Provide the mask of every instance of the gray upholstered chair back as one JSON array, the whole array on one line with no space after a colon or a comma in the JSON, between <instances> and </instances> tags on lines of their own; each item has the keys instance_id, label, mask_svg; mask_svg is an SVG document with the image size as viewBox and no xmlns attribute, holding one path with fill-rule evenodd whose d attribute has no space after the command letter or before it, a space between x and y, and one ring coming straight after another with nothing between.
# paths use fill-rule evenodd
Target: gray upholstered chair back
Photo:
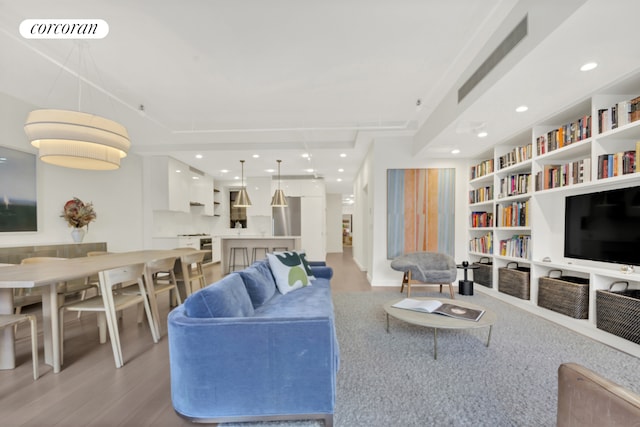
<instances>
[{"instance_id":1,"label":"gray upholstered chair back","mask_svg":"<svg viewBox=\"0 0 640 427\"><path fill-rule=\"evenodd\" d=\"M411 271L412 279L426 283L453 283L456 279L457 273L455 260L449 255L443 253L433 252L414 252L407 253L393 260L390 267L395 270L404 272Z\"/></svg>"}]
</instances>

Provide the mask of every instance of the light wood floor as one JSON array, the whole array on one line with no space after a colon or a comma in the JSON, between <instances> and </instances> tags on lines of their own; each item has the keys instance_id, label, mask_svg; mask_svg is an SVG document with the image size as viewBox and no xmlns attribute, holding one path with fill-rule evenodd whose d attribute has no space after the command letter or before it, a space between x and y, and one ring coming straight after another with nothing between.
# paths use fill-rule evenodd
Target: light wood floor
<instances>
[{"instance_id":1,"label":"light wood floor","mask_svg":"<svg viewBox=\"0 0 640 427\"><path fill-rule=\"evenodd\" d=\"M177 416L171 406L168 344L165 325L161 341L154 345L147 324L136 324L136 308L124 312L123 324L120 331L125 364L120 370L115 367L110 343L99 345L96 316L86 312L79 321L73 313L65 315L65 350L63 371L57 375L53 373L50 366L43 364L42 332L40 335L40 379L36 381L32 379L30 345L27 324L18 330L16 341L16 370L0 371L0 425L4 427L15 426L160 426L181 426L194 425ZM345 252L328 254L326 263L334 269L332 292L371 291L365 273L360 271L351 256L351 248L345 248ZM219 264L208 268L207 273L210 283L220 277ZM167 297L159 301L165 318L169 310Z\"/></svg>"}]
</instances>

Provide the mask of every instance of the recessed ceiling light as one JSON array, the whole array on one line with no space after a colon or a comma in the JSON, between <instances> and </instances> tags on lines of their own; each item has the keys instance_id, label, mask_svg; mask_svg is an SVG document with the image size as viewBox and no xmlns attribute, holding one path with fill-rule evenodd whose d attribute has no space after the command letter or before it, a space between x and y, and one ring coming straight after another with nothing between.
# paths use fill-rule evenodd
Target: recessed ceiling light
<instances>
[{"instance_id":1,"label":"recessed ceiling light","mask_svg":"<svg viewBox=\"0 0 640 427\"><path fill-rule=\"evenodd\" d=\"M304 170L309 173L315 172L314 171L314 169L311 168Z\"/></svg>"},{"instance_id":2,"label":"recessed ceiling light","mask_svg":"<svg viewBox=\"0 0 640 427\"><path fill-rule=\"evenodd\" d=\"M589 71L594 69L599 65L595 62L588 62L581 66L580 69L582 71Z\"/></svg>"},{"instance_id":3,"label":"recessed ceiling light","mask_svg":"<svg viewBox=\"0 0 640 427\"><path fill-rule=\"evenodd\" d=\"M528 107L525 105L520 105L522 106L518 106L515 110L515 111L521 113L519 112L524 112L528 110Z\"/></svg>"},{"instance_id":4,"label":"recessed ceiling light","mask_svg":"<svg viewBox=\"0 0 640 427\"><path fill-rule=\"evenodd\" d=\"M203 155L201 154L197 154L196 153L195 158L200 159L204 158L203 157Z\"/></svg>"},{"instance_id":5,"label":"recessed ceiling light","mask_svg":"<svg viewBox=\"0 0 640 427\"><path fill-rule=\"evenodd\" d=\"M174 172L179 173L181 173L181 171L182 170L178 169Z\"/></svg>"},{"instance_id":6,"label":"recessed ceiling light","mask_svg":"<svg viewBox=\"0 0 640 427\"><path fill-rule=\"evenodd\" d=\"M342 182L342 180L343 179L339 178L338 177L337 182Z\"/></svg>"},{"instance_id":7,"label":"recessed ceiling light","mask_svg":"<svg viewBox=\"0 0 640 427\"><path fill-rule=\"evenodd\" d=\"M194 180L198 180L200 178L197 176L192 176L193 181Z\"/></svg>"},{"instance_id":8,"label":"recessed ceiling light","mask_svg":"<svg viewBox=\"0 0 640 427\"><path fill-rule=\"evenodd\" d=\"M235 180L240 180L240 177L239 176L235 176L234 179Z\"/></svg>"},{"instance_id":9,"label":"recessed ceiling light","mask_svg":"<svg viewBox=\"0 0 640 427\"><path fill-rule=\"evenodd\" d=\"M258 154L253 154L252 157L254 158L258 158L261 156Z\"/></svg>"},{"instance_id":10,"label":"recessed ceiling light","mask_svg":"<svg viewBox=\"0 0 640 427\"><path fill-rule=\"evenodd\" d=\"M269 173L273 173L276 171L273 169L265 169L265 172Z\"/></svg>"},{"instance_id":11,"label":"recessed ceiling light","mask_svg":"<svg viewBox=\"0 0 640 427\"><path fill-rule=\"evenodd\" d=\"M307 153L303 153L301 156L304 158L308 158L309 156L309 154Z\"/></svg>"},{"instance_id":12,"label":"recessed ceiling light","mask_svg":"<svg viewBox=\"0 0 640 427\"><path fill-rule=\"evenodd\" d=\"M346 153L342 153L341 152L340 157L345 158L347 156Z\"/></svg>"},{"instance_id":13,"label":"recessed ceiling light","mask_svg":"<svg viewBox=\"0 0 640 427\"><path fill-rule=\"evenodd\" d=\"M344 172L344 169L343 168L339 168L338 171L339 172Z\"/></svg>"},{"instance_id":14,"label":"recessed ceiling light","mask_svg":"<svg viewBox=\"0 0 640 427\"><path fill-rule=\"evenodd\" d=\"M224 174L224 173L228 173L229 171L230 170L223 169L219 171Z\"/></svg>"},{"instance_id":15,"label":"recessed ceiling light","mask_svg":"<svg viewBox=\"0 0 640 427\"><path fill-rule=\"evenodd\" d=\"M485 138L484 137L488 136L488 132L484 131L480 131L479 133L478 131L477 137L481 138Z\"/></svg>"},{"instance_id":16,"label":"recessed ceiling light","mask_svg":"<svg viewBox=\"0 0 640 427\"><path fill-rule=\"evenodd\" d=\"M453 149L451 152L451 154L459 154L460 152L460 150L458 149Z\"/></svg>"}]
</instances>

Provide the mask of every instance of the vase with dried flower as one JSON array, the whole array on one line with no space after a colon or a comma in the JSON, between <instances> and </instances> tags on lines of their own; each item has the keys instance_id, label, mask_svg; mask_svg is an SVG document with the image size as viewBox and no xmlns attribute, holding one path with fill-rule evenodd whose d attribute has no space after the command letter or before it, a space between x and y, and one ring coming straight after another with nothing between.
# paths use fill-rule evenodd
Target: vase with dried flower
<instances>
[{"instance_id":1,"label":"vase with dried flower","mask_svg":"<svg viewBox=\"0 0 640 427\"><path fill-rule=\"evenodd\" d=\"M78 243L82 242L86 231L84 227L88 228L89 223L95 220L97 216L92 203L85 203L77 197L75 197L65 203L61 217L66 220L69 226L73 228L72 235L74 242Z\"/></svg>"}]
</instances>

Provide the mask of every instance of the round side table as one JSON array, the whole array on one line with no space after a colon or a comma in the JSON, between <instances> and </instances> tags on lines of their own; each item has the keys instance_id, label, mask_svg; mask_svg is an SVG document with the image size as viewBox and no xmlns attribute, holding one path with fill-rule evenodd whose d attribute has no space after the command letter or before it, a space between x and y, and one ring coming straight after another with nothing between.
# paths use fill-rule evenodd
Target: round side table
<instances>
[{"instance_id":1,"label":"round side table","mask_svg":"<svg viewBox=\"0 0 640 427\"><path fill-rule=\"evenodd\" d=\"M476 265L466 264L468 265L460 264L456 267L464 270L464 279L459 281L459 295L472 295L474 294L473 290L473 286L474 282L472 280L468 280L468 270L478 269L479 267Z\"/></svg>"}]
</instances>

